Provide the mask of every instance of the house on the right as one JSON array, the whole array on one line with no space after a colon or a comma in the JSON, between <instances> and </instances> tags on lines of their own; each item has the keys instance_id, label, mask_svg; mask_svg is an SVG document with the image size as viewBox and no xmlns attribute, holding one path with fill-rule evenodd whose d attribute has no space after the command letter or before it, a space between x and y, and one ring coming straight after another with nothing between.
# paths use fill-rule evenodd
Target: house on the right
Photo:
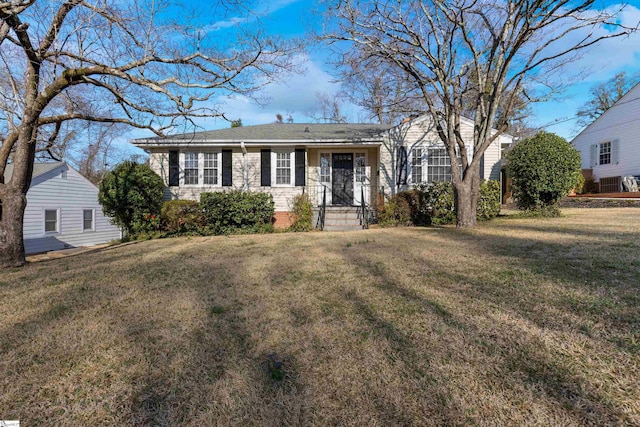
<instances>
[{"instance_id":1,"label":"house on the right","mask_svg":"<svg viewBox=\"0 0 640 427\"><path fill-rule=\"evenodd\" d=\"M616 192L627 190L622 184L624 178L631 176L640 176L640 85L639 83L572 140L572 144L581 153L583 174L587 178L592 177L599 192L604 193Z\"/></svg>"}]
</instances>

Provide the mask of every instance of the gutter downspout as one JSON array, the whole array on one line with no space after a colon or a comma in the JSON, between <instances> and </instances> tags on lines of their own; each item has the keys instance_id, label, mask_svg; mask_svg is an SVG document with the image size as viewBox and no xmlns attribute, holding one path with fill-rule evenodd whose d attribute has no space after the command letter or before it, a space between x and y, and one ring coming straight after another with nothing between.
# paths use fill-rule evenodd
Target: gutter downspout
<instances>
[{"instance_id":1,"label":"gutter downspout","mask_svg":"<svg viewBox=\"0 0 640 427\"><path fill-rule=\"evenodd\" d=\"M248 166L248 162L246 146L244 141L241 141L240 145L243 153L243 189L246 191L250 190L249 189L249 185Z\"/></svg>"}]
</instances>

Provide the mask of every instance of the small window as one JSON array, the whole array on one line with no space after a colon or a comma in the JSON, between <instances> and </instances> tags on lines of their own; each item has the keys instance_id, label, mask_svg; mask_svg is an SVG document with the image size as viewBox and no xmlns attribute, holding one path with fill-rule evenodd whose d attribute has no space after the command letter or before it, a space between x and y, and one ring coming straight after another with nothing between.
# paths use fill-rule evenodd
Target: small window
<instances>
[{"instance_id":1,"label":"small window","mask_svg":"<svg viewBox=\"0 0 640 427\"><path fill-rule=\"evenodd\" d=\"M61 173L61 179L67 179L67 171L65 170L64 169Z\"/></svg>"},{"instance_id":2,"label":"small window","mask_svg":"<svg viewBox=\"0 0 640 427\"><path fill-rule=\"evenodd\" d=\"M83 212L83 231L90 231L94 230L94 210L92 209L84 209Z\"/></svg>"},{"instance_id":3,"label":"small window","mask_svg":"<svg viewBox=\"0 0 640 427\"><path fill-rule=\"evenodd\" d=\"M53 233L58 232L58 210L45 210L45 233Z\"/></svg>"},{"instance_id":4,"label":"small window","mask_svg":"<svg viewBox=\"0 0 640 427\"><path fill-rule=\"evenodd\" d=\"M218 162L217 153L204 153L203 168L203 180L205 185L218 185Z\"/></svg>"},{"instance_id":5,"label":"small window","mask_svg":"<svg viewBox=\"0 0 640 427\"><path fill-rule=\"evenodd\" d=\"M423 148L413 148L412 151L411 176L413 184L420 184L422 181L422 170L423 152Z\"/></svg>"},{"instance_id":6,"label":"small window","mask_svg":"<svg viewBox=\"0 0 640 427\"><path fill-rule=\"evenodd\" d=\"M355 169L356 177L356 182L361 182L359 183L365 182L366 178L366 157L365 153L356 153L355 163L356 171Z\"/></svg>"},{"instance_id":7,"label":"small window","mask_svg":"<svg viewBox=\"0 0 640 427\"><path fill-rule=\"evenodd\" d=\"M194 152L186 152L185 155L184 178L184 185L198 185L198 153Z\"/></svg>"},{"instance_id":8,"label":"small window","mask_svg":"<svg viewBox=\"0 0 640 427\"><path fill-rule=\"evenodd\" d=\"M599 163L600 165L609 164L611 163L611 142L604 142L606 143L601 143L599 147Z\"/></svg>"},{"instance_id":9,"label":"small window","mask_svg":"<svg viewBox=\"0 0 640 427\"><path fill-rule=\"evenodd\" d=\"M291 184L291 152L277 152L276 155L276 184L281 185L286 185Z\"/></svg>"},{"instance_id":10,"label":"small window","mask_svg":"<svg viewBox=\"0 0 640 427\"><path fill-rule=\"evenodd\" d=\"M331 157L331 153L321 153L320 162L320 182L327 183L331 181L330 173Z\"/></svg>"}]
</instances>

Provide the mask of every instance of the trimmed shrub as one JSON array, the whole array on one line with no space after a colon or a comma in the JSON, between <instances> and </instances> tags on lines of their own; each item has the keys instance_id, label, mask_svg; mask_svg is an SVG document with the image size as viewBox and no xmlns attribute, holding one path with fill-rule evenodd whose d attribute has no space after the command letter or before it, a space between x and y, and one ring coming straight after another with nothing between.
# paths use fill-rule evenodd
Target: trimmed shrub
<instances>
[{"instance_id":1,"label":"trimmed shrub","mask_svg":"<svg viewBox=\"0 0 640 427\"><path fill-rule=\"evenodd\" d=\"M170 233L183 233L198 232L201 221L201 214L200 205L197 201L189 200L169 200L164 203L161 210L161 217L164 229Z\"/></svg>"},{"instance_id":2,"label":"trimmed shrub","mask_svg":"<svg viewBox=\"0 0 640 427\"><path fill-rule=\"evenodd\" d=\"M293 222L289 228L290 231L299 232L312 230L313 226L313 207L308 195L306 194L300 194L293 197L293 199L290 204L291 214L293 217Z\"/></svg>"},{"instance_id":3,"label":"trimmed shrub","mask_svg":"<svg viewBox=\"0 0 640 427\"><path fill-rule=\"evenodd\" d=\"M236 233L269 232L273 231L274 202L271 194L246 192L235 190L228 192L201 193L200 207L202 212L203 230L205 234L225 234Z\"/></svg>"},{"instance_id":4,"label":"trimmed shrub","mask_svg":"<svg viewBox=\"0 0 640 427\"><path fill-rule=\"evenodd\" d=\"M138 234L157 231L160 225L159 218L165 187L161 177L146 165L130 161L126 161L121 163L105 176L99 187L98 199L105 215L111 217L111 222L123 229L128 237L134 237Z\"/></svg>"},{"instance_id":5,"label":"trimmed shrub","mask_svg":"<svg viewBox=\"0 0 640 427\"><path fill-rule=\"evenodd\" d=\"M500 211L501 189L499 181L493 180L486 181L481 181L477 210L477 220L488 220L497 216Z\"/></svg>"},{"instance_id":6,"label":"trimmed shrub","mask_svg":"<svg viewBox=\"0 0 640 427\"><path fill-rule=\"evenodd\" d=\"M516 144L508 154L507 170L512 179L511 184L513 196L519 208L528 211L537 211L544 216L555 216L559 214L558 204L561 198L567 195L578 183L581 172L581 158L579 152L564 139L554 134L541 132L531 138L526 139Z\"/></svg>"},{"instance_id":7,"label":"trimmed shrub","mask_svg":"<svg viewBox=\"0 0 640 427\"><path fill-rule=\"evenodd\" d=\"M378 205L378 222L382 227L391 226L404 226L411 225L411 210L409 204L404 196L396 193L386 204Z\"/></svg>"},{"instance_id":8,"label":"trimmed shrub","mask_svg":"<svg viewBox=\"0 0 640 427\"><path fill-rule=\"evenodd\" d=\"M400 192L395 197L404 201L409 211L410 221L413 225L420 226L452 224L456 222L456 218L453 185L449 182L436 182L428 184L422 184L411 190ZM477 211L477 220L488 220L498 215L500 208L500 185L498 181L483 181L480 186L480 190Z\"/></svg>"}]
</instances>

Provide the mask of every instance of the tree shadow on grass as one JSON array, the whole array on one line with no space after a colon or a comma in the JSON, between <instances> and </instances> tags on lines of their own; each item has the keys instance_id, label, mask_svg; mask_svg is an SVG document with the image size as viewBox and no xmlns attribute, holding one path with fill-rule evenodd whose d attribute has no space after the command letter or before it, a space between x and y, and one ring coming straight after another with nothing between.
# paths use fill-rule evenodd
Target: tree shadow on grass
<instances>
[{"instance_id":1,"label":"tree shadow on grass","mask_svg":"<svg viewBox=\"0 0 640 427\"><path fill-rule=\"evenodd\" d=\"M468 315L456 314L444 303L432 298L426 297L417 283L412 290L371 259L372 254L365 251L341 251L350 263L366 270L364 276L374 280L372 286L385 292L391 300L401 301L418 306L421 312L435 314L446 324L463 332L470 352L480 352L492 356L500 354L498 372L510 373L518 372L531 387L538 390L584 422L593 423L616 423L622 420L631 421L626 413L614 402L600 392L598 384L593 384L571 368L570 361L563 360L552 352L545 352L543 343L534 344L540 339L515 324L510 326L518 331L510 336L506 344L496 341L495 334L500 332L486 329L486 325L475 324ZM501 284L497 282L487 283L479 282L471 270L468 274L454 273L445 270L432 260L405 255L412 260L406 264L413 266L423 265L427 288L433 288L457 301L467 298L488 307L500 307L500 310L509 309L519 314L518 307L527 303L519 292L500 291L497 295L488 293L487 288L500 290ZM459 249L468 251L469 237L451 230L451 238L460 241ZM480 237L480 241L472 244L478 251L494 249L502 245L496 244L494 235L492 248ZM544 329L549 328L536 317L539 312L520 313ZM538 274L539 260L526 258L523 264ZM517 392L509 374L502 379L504 386ZM433 276L443 279L437 282L450 284L443 287L428 281ZM496 237L503 244L513 244L517 239ZM375 319L375 315L368 312L367 317ZM567 279L567 275L561 274L562 279ZM376 320L371 320L374 325L379 324ZM465 284L460 286L451 284Z\"/></svg>"}]
</instances>

